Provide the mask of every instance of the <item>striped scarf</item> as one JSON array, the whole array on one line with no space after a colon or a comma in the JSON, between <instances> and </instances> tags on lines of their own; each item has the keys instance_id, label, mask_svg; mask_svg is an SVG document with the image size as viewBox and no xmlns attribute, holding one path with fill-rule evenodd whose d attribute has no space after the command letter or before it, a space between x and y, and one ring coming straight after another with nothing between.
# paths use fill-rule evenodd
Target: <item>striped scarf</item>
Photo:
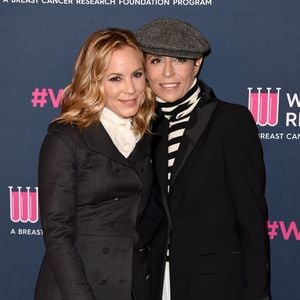
<instances>
[{"instance_id":1,"label":"striped scarf","mask_svg":"<svg viewBox=\"0 0 300 300\"><path fill-rule=\"evenodd\" d=\"M186 128L186 126L190 118L191 113L196 106L200 100L200 89L197 83L196 78L192 87L185 96L179 99L174 102L166 102L161 99L157 96L158 107L162 112L165 118L169 121L168 144L168 184L167 189L169 193L171 175L172 177L172 171L175 161L176 155L180 146L180 142Z\"/></svg>"}]
</instances>

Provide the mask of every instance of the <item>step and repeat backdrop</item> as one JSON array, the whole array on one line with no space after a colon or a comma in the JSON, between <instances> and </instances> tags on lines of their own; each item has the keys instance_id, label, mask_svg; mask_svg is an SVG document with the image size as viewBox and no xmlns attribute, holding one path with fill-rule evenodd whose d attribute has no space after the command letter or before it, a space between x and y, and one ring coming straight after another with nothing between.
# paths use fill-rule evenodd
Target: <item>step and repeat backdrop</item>
<instances>
[{"instance_id":1,"label":"step and repeat backdrop","mask_svg":"<svg viewBox=\"0 0 300 300\"><path fill-rule=\"evenodd\" d=\"M44 250L43 235L39 219L37 175L37 165L39 149L49 122L58 114L63 88L70 82L75 59L81 45L90 33L104 27L119 27L136 30L145 23L157 17L173 17L185 20L198 27L208 37L213 50L204 63L200 77L213 87L218 97L224 100L241 104L249 108L255 118L264 150L267 175L266 196L269 208L268 230L271 248L271 271L273 300L299 300L300 252L300 67L300 23L299 18L300 0L251 0L41 0L0 0L0 134L0 300L33 300L33 292L38 270Z\"/></svg>"}]
</instances>

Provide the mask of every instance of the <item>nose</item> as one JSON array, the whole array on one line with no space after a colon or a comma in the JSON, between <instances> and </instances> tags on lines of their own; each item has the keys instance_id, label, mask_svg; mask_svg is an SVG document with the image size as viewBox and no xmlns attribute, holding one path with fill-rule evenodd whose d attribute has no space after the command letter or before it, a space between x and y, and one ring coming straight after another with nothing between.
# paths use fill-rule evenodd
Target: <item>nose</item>
<instances>
[{"instance_id":1,"label":"nose","mask_svg":"<svg viewBox=\"0 0 300 300\"><path fill-rule=\"evenodd\" d=\"M135 90L135 86L132 80L133 79L129 79L126 81L125 92L127 94L134 94L136 89Z\"/></svg>"},{"instance_id":2,"label":"nose","mask_svg":"<svg viewBox=\"0 0 300 300\"><path fill-rule=\"evenodd\" d=\"M167 77L169 77L173 75L174 73L174 68L173 63L171 59L166 59L164 64L163 71L163 75Z\"/></svg>"}]
</instances>

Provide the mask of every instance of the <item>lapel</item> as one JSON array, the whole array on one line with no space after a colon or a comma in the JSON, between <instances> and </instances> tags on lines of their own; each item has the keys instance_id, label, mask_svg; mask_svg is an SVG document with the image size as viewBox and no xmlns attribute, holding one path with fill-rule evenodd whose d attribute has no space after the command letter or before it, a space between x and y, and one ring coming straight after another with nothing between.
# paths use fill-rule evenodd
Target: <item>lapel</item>
<instances>
[{"instance_id":1,"label":"lapel","mask_svg":"<svg viewBox=\"0 0 300 300\"><path fill-rule=\"evenodd\" d=\"M160 199L165 210L167 216L168 222L171 226L171 219L169 209L167 191L167 167L168 155L167 151L168 147L168 122L165 118L161 116L154 138L153 142L154 144L154 158L155 173L157 180L158 185L160 189Z\"/></svg>"},{"instance_id":2,"label":"lapel","mask_svg":"<svg viewBox=\"0 0 300 300\"><path fill-rule=\"evenodd\" d=\"M154 144L155 142L154 150L155 148L155 168L157 180L162 192L166 195L167 193L167 172L168 152L167 154L168 146L168 121L163 117L161 117L161 119L157 129L157 133L156 134Z\"/></svg>"},{"instance_id":3,"label":"lapel","mask_svg":"<svg viewBox=\"0 0 300 300\"><path fill-rule=\"evenodd\" d=\"M134 163L143 159L144 157L151 156L151 137L149 134L145 134L139 141L136 145L134 149L128 158L130 161Z\"/></svg>"},{"instance_id":4,"label":"lapel","mask_svg":"<svg viewBox=\"0 0 300 300\"><path fill-rule=\"evenodd\" d=\"M148 136L142 137L138 143L133 151L127 159L122 155L112 141L110 137L103 126L101 122L97 122L92 124L88 127L83 130L83 135L89 149L93 151L101 154L107 157L124 165L129 166L131 162L135 162L148 155L150 155L150 142Z\"/></svg>"},{"instance_id":5,"label":"lapel","mask_svg":"<svg viewBox=\"0 0 300 300\"><path fill-rule=\"evenodd\" d=\"M195 146L200 139L210 120L218 104L218 101L212 101L201 108L200 106L195 112L194 118L194 123L191 127L186 129L181 141L180 149L176 158L172 176L170 184L170 192L173 186L173 185L191 153L195 147Z\"/></svg>"}]
</instances>

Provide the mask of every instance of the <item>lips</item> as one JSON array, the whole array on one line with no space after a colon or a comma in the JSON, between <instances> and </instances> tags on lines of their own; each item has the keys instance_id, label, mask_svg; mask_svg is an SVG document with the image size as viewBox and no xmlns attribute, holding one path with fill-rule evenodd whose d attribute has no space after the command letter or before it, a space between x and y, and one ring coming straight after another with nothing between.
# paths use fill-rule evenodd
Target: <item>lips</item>
<instances>
[{"instance_id":1,"label":"lips","mask_svg":"<svg viewBox=\"0 0 300 300\"><path fill-rule=\"evenodd\" d=\"M119 99L119 101L126 102L132 102L137 100L137 98L133 98L131 99Z\"/></svg>"},{"instance_id":2,"label":"lips","mask_svg":"<svg viewBox=\"0 0 300 300\"><path fill-rule=\"evenodd\" d=\"M133 98L135 99L121 99L118 101L122 102L123 105L128 106L135 106L137 101L137 98Z\"/></svg>"},{"instance_id":3,"label":"lips","mask_svg":"<svg viewBox=\"0 0 300 300\"><path fill-rule=\"evenodd\" d=\"M171 89L175 88L179 86L179 83L163 83L159 84L160 86L167 89Z\"/></svg>"}]
</instances>

